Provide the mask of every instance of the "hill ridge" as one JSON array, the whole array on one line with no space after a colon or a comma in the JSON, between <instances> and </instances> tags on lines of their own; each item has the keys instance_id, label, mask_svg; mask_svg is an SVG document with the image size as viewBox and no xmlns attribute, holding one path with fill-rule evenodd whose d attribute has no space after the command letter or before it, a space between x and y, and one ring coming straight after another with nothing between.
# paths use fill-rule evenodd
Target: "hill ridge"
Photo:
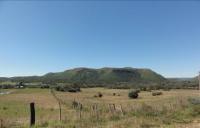
<instances>
[{"instance_id":1,"label":"hill ridge","mask_svg":"<svg viewBox=\"0 0 200 128\"><path fill-rule=\"evenodd\" d=\"M113 67L93 68L84 67L80 67L78 68L68 69L62 72L49 72L42 76L35 76L17 77L13 77L5 79L4 77L4 80L9 80L17 82L21 81L28 82L45 82L64 83L74 83L93 84L107 84L126 83L130 83L134 84L141 83L159 83L167 80L166 78L150 69L146 68L139 68L125 67L119 68Z\"/></svg>"}]
</instances>

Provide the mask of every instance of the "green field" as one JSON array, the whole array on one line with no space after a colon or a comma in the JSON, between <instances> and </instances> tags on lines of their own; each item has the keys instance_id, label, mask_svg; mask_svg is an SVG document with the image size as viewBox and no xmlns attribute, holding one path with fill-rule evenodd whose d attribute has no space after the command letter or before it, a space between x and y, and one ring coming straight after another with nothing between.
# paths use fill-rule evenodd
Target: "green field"
<instances>
[{"instance_id":1,"label":"green field","mask_svg":"<svg viewBox=\"0 0 200 128\"><path fill-rule=\"evenodd\" d=\"M36 112L36 126L34 127L42 128L46 127L51 128L134 128L187 128L200 128L200 104L193 104L187 99L192 98L200 99L200 92L197 90L180 90L162 91L164 95L156 96L152 96L151 92L147 92L147 91L139 93L139 99L130 99L128 96L128 92L131 90L121 89L88 88L83 90L79 93L61 92L55 92L61 103L62 111L62 121L59 121L59 108L57 100L54 98L49 89L18 89L2 90L11 92L11 94L0 95L0 127L5 128L9 128L16 127L23 128L29 127L29 116L30 118L29 109L29 103L35 102ZM74 100L81 103L83 108L81 109L71 107ZM102 92L103 96L102 98L94 97L98 92ZM117 93L114 97L113 93Z\"/></svg>"}]
</instances>

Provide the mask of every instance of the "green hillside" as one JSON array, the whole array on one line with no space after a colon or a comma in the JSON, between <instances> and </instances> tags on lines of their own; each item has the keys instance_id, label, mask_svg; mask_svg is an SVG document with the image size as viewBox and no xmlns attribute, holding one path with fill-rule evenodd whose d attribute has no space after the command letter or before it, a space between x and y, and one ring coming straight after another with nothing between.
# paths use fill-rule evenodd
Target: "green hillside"
<instances>
[{"instance_id":1,"label":"green hillside","mask_svg":"<svg viewBox=\"0 0 200 128\"><path fill-rule=\"evenodd\" d=\"M73 84L77 84L81 86L90 87L100 86L111 87L126 87L141 86L146 85L144 86L157 85L161 85L161 83L164 83L168 80L164 78L164 77L149 69L126 68L103 68L99 69L83 68L74 68L76 69L67 70L62 72L52 73L48 73L42 76L34 76L18 77L4 78L0 78L0 82L8 81L16 83L22 82L27 83L45 83L49 84L54 85L57 83Z\"/></svg>"},{"instance_id":2,"label":"green hillside","mask_svg":"<svg viewBox=\"0 0 200 128\"><path fill-rule=\"evenodd\" d=\"M35 83L37 86L43 83L45 84L54 85L58 84L71 85L78 85L82 87L101 87L99 86L114 88L125 88L136 87L134 88L141 87L153 87L164 88L162 87L169 88L197 88L198 86L198 81L197 77L191 78L169 78L167 79L155 72L149 69L142 69L126 67L124 68L102 68L98 69L86 68L78 68L67 70L62 72L48 73L42 76L37 76L15 77L8 78L4 77L0 77L0 85L5 83L6 82L10 82L17 83L22 82L27 83L27 85Z\"/></svg>"},{"instance_id":3,"label":"green hillside","mask_svg":"<svg viewBox=\"0 0 200 128\"><path fill-rule=\"evenodd\" d=\"M49 73L41 77L42 82L43 81L47 81L49 80L59 82L64 82L75 83L73 82L92 84L111 83L126 82L130 83L141 82L159 82L167 80L165 78L149 69L145 69L125 68L103 68L99 69L83 68L74 68L76 69L67 70L63 72L53 73Z\"/></svg>"}]
</instances>

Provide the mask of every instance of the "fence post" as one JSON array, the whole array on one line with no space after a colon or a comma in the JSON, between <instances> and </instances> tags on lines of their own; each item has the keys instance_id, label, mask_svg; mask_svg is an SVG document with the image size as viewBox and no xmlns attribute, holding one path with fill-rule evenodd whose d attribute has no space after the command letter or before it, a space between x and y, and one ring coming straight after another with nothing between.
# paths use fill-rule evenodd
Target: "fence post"
<instances>
[{"instance_id":1,"label":"fence post","mask_svg":"<svg viewBox=\"0 0 200 128\"><path fill-rule=\"evenodd\" d=\"M62 120L62 116L61 113L62 115L61 109L61 105L60 101L58 101L59 107L59 118L61 122Z\"/></svg>"},{"instance_id":2,"label":"fence post","mask_svg":"<svg viewBox=\"0 0 200 128\"><path fill-rule=\"evenodd\" d=\"M122 115L124 115L125 114L121 104L120 103L120 107Z\"/></svg>"},{"instance_id":3,"label":"fence post","mask_svg":"<svg viewBox=\"0 0 200 128\"><path fill-rule=\"evenodd\" d=\"M30 104L30 126L36 125L35 124L35 109L34 102L33 102L31 103Z\"/></svg>"},{"instance_id":4,"label":"fence post","mask_svg":"<svg viewBox=\"0 0 200 128\"><path fill-rule=\"evenodd\" d=\"M0 120L1 126L0 124L1 127L0 128L3 128L3 120L1 118Z\"/></svg>"}]
</instances>

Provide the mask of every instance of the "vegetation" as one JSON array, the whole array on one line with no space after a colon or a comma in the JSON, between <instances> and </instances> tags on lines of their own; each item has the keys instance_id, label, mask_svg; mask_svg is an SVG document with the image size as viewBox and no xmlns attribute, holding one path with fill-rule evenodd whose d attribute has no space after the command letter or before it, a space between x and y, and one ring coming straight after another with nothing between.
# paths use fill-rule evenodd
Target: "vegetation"
<instances>
[{"instance_id":1,"label":"vegetation","mask_svg":"<svg viewBox=\"0 0 200 128\"><path fill-rule=\"evenodd\" d=\"M133 90L128 93L129 98L135 99L138 98L139 95L137 94L139 93L138 90Z\"/></svg>"},{"instance_id":2,"label":"vegetation","mask_svg":"<svg viewBox=\"0 0 200 128\"><path fill-rule=\"evenodd\" d=\"M103 94L100 92L99 91L97 95L94 95L94 97L99 97L99 98L103 97Z\"/></svg>"},{"instance_id":3,"label":"vegetation","mask_svg":"<svg viewBox=\"0 0 200 128\"><path fill-rule=\"evenodd\" d=\"M127 83L138 83L153 82L157 83L161 81L165 81L166 79L165 78L149 69L145 69L125 68L104 68L100 69L80 68L75 68L77 69L67 70L63 72L55 73L49 73L43 76L39 77L40 76L21 77L17 77L7 78L8 79L3 78L1 79L2 81L6 80L7 81L9 80L13 82L19 82L23 81L25 83L37 82L52 83L77 83L82 85L86 84L101 85L108 84Z\"/></svg>"},{"instance_id":4,"label":"vegetation","mask_svg":"<svg viewBox=\"0 0 200 128\"><path fill-rule=\"evenodd\" d=\"M66 86L74 88L74 84L75 85L82 88L97 87L103 87L117 89L139 89L142 91L147 91L163 89L165 90L176 89L197 89L198 87L198 82L197 77L193 78L171 78L167 79L160 75L149 69L124 68L104 68L100 69L80 68L74 68L76 69L67 70L63 72L53 73L49 73L43 76L18 77L6 78L0 78L0 88L12 88L16 87L18 83L22 82L27 87L45 87L43 86L47 85L50 87L60 86Z\"/></svg>"},{"instance_id":5,"label":"vegetation","mask_svg":"<svg viewBox=\"0 0 200 128\"><path fill-rule=\"evenodd\" d=\"M153 93L152 91L152 96L156 96L164 94L163 93L159 91L154 91Z\"/></svg>"},{"instance_id":6,"label":"vegetation","mask_svg":"<svg viewBox=\"0 0 200 128\"><path fill-rule=\"evenodd\" d=\"M48 85L41 85L41 87L42 89L49 88L51 87Z\"/></svg>"},{"instance_id":7,"label":"vegetation","mask_svg":"<svg viewBox=\"0 0 200 128\"><path fill-rule=\"evenodd\" d=\"M31 89L28 88L24 89L2 89L5 91L10 91L13 93L6 95L0 95L0 119L2 123L0 126L2 126L6 128L15 127L25 128L29 127L29 102L35 102L36 112L36 126L34 127L41 128L45 127L54 128L62 127L64 128L83 127L92 128L96 127L123 128L141 128L150 127L154 128L158 127L167 128L176 128L189 127L194 128L198 127L200 120L200 108L199 99L200 99L198 90L178 90L164 91L164 95L157 97L152 96L151 92L143 91L140 92L140 97L136 100L130 99L127 95L130 90L122 89L89 88L85 89L83 88L80 93L75 93L55 91L55 93L61 103L62 113L62 121L59 121L59 106L57 102L53 96L49 93L49 89L43 89L37 88ZM103 98L94 98L93 96L99 92L103 92ZM121 97L113 96L113 93L121 94Z\"/></svg>"},{"instance_id":8,"label":"vegetation","mask_svg":"<svg viewBox=\"0 0 200 128\"><path fill-rule=\"evenodd\" d=\"M55 89L56 91L67 92L81 92L81 91L80 87L76 87L62 86L56 86Z\"/></svg>"},{"instance_id":9,"label":"vegetation","mask_svg":"<svg viewBox=\"0 0 200 128\"><path fill-rule=\"evenodd\" d=\"M78 128L82 127L93 128L103 127L116 128L148 128L152 127L173 128L197 126L195 122L200 123L200 101L199 92L196 90L198 86L197 78L192 78L182 79L178 78L172 79L166 79L158 74L148 69L120 68L106 68L98 69L79 68L57 73L50 73L43 76L0 78L0 126L4 128L17 127L25 128L29 126L29 108L28 104L33 101L36 103L36 128L48 127L55 128L59 127L68 128ZM59 121L59 105L62 109L62 121ZM50 90L54 90L54 95L48 91ZM103 88L95 88L97 87L105 87Z\"/></svg>"},{"instance_id":10,"label":"vegetation","mask_svg":"<svg viewBox=\"0 0 200 128\"><path fill-rule=\"evenodd\" d=\"M103 97L103 94L101 92L98 92L98 97L101 97L99 98Z\"/></svg>"},{"instance_id":11,"label":"vegetation","mask_svg":"<svg viewBox=\"0 0 200 128\"><path fill-rule=\"evenodd\" d=\"M194 98L189 98L188 100L191 104L196 105L200 105L200 99Z\"/></svg>"}]
</instances>

